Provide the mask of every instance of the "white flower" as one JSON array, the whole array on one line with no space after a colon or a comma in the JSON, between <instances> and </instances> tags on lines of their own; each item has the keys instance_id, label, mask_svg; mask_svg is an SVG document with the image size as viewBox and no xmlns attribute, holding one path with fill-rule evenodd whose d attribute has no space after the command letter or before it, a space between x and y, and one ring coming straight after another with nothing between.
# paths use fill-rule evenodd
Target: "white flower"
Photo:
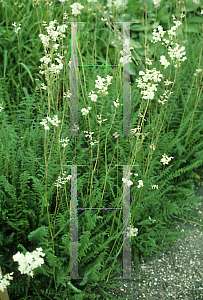
<instances>
[{"instance_id":1,"label":"white flower","mask_svg":"<svg viewBox=\"0 0 203 300\"><path fill-rule=\"evenodd\" d=\"M111 79L114 77L112 76L107 75L107 80L106 78L107 84L108 85L112 84L111 81Z\"/></svg>"},{"instance_id":2,"label":"white flower","mask_svg":"<svg viewBox=\"0 0 203 300\"><path fill-rule=\"evenodd\" d=\"M182 56L186 54L186 52L182 52L186 49L185 48L183 45L179 50L180 45L176 43L175 42L176 46L173 50L169 45L169 50L168 52L170 56L172 59L172 60L176 59L176 60L180 65L180 61L183 61L187 59L187 57L180 58L182 57ZM177 67L177 64L175 64L175 67Z\"/></svg>"},{"instance_id":3,"label":"white flower","mask_svg":"<svg viewBox=\"0 0 203 300\"><path fill-rule=\"evenodd\" d=\"M61 177L59 176L57 180L56 181L55 186L59 187L63 187L60 185L63 184L63 185L72 178L72 175L68 175L67 177L64 177L66 175L66 171L65 170L63 174L62 172L63 177Z\"/></svg>"},{"instance_id":4,"label":"white flower","mask_svg":"<svg viewBox=\"0 0 203 300\"><path fill-rule=\"evenodd\" d=\"M104 78L100 78L102 77L98 75L97 76L98 79L94 81L96 82L95 87L99 89L103 89L105 79Z\"/></svg>"},{"instance_id":5,"label":"white flower","mask_svg":"<svg viewBox=\"0 0 203 300\"><path fill-rule=\"evenodd\" d=\"M41 84L41 89L42 89L46 90L47 86L44 85L44 83Z\"/></svg>"},{"instance_id":6,"label":"white flower","mask_svg":"<svg viewBox=\"0 0 203 300\"><path fill-rule=\"evenodd\" d=\"M161 0L153 0L155 7L158 7L160 4Z\"/></svg>"},{"instance_id":7,"label":"white flower","mask_svg":"<svg viewBox=\"0 0 203 300\"><path fill-rule=\"evenodd\" d=\"M62 121L58 120L58 116L56 114L51 122L54 126L58 126L58 124Z\"/></svg>"},{"instance_id":8,"label":"white flower","mask_svg":"<svg viewBox=\"0 0 203 300\"><path fill-rule=\"evenodd\" d=\"M94 95L94 91L92 91L90 92L88 97L90 97L93 102L97 102L97 98L99 97L95 94ZM92 93L92 94L91 95L91 93Z\"/></svg>"},{"instance_id":9,"label":"white flower","mask_svg":"<svg viewBox=\"0 0 203 300\"><path fill-rule=\"evenodd\" d=\"M163 162L163 165L168 164L169 161L175 157L169 157L171 158L167 157L167 156L164 152L164 155L162 155L163 157L160 162Z\"/></svg>"},{"instance_id":10,"label":"white flower","mask_svg":"<svg viewBox=\"0 0 203 300\"><path fill-rule=\"evenodd\" d=\"M97 116L99 120L98 123L100 124L108 119L101 120L101 115L102 114L98 115Z\"/></svg>"},{"instance_id":11,"label":"white flower","mask_svg":"<svg viewBox=\"0 0 203 300\"><path fill-rule=\"evenodd\" d=\"M49 47L49 40L50 40L49 36L44 35L42 34L37 35L39 36L45 48Z\"/></svg>"},{"instance_id":12,"label":"white flower","mask_svg":"<svg viewBox=\"0 0 203 300\"><path fill-rule=\"evenodd\" d=\"M67 96L69 99L72 94L71 95L70 91L66 92L63 93L64 96L62 97L66 98Z\"/></svg>"},{"instance_id":13,"label":"white flower","mask_svg":"<svg viewBox=\"0 0 203 300\"><path fill-rule=\"evenodd\" d=\"M59 46L59 44L54 44L53 47L56 51L57 50Z\"/></svg>"},{"instance_id":14,"label":"white flower","mask_svg":"<svg viewBox=\"0 0 203 300\"><path fill-rule=\"evenodd\" d=\"M139 78L135 80L139 83L138 84L137 86L144 89L146 88L146 90L140 92L145 95L142 97L145 99L153 99L154 97L154 91L157 91L157 87L156 89L157 84L154 84L150 82L147 81L152 80L155 82L161 81L161 77L162 79L164 75L160 74L160 71L156 71L155 67L153 70L150 70L146 69L146 74L142 71L138 72L140 73L138 74L143 76L143 78Z\"/></svg>"},{"instance_id":15,"label":"white flower","mask_svg":"<svg viewBox=\"0 0 203 300\"><path fill-rule=\"evenodd\" d=\"M114 101L115 108L116 107L120 105L119 102L119 98L117 98L116 102Z\"/></svg>"},{"instance_id":16,"label":"white flower","mask_svg":"<svg viewBox=\"0 0 203 300\"><path fill-rule=\"evenodd\" d=\"M91 107L88 107L88 109L83 108L81 111L82 113L82 115L86 115L90 112L88 111L92 109Z\"/></svg>"},{"instance_id":17,"label":"white flower","mask_svg":"<svg viewBox=\"0 0 203 300\"><path fill-rule=\"evenodd\" d=\"M3 108L3 101L2 104L0 106L0 113Z\"/></svg>"},{"instance_id":18,"label":"white flower","mask_svg":"<svg viewBox=\"0 0 203 300\"><path fill-rule=\"evenodd\" d=\"M129 231L127 234L127 236L136 236L138 233L138 229L136 228L131 228L127 227L127 228Z\"/></svg>"},{"instance_id":19,"label":"white flower","mask_svg":"<svg viewBox=\"0 0 203 300\"><path fill-rule=\"evenodd\" d=\"M163 78L163 76L164 75L160 74L160 71L156 71L155 67L153 70L150 70L146 69L146 74L142 71L139 72L139 75L143 75L143 78L139 78L135 80L139 83L138 84L137 86L141 88L148 89L144 91L141 91L141 94L144 94L143 98L146 99L153 99L154 97L154 91L157 91L157 87L156 89L157 84L153 84L150 82L147 81L152 80L155 82L161 81L161 78Z\"/></svg>"},{"instance_id":20,"label":"white flower","mask_svg":"<svg viewBox=\"0 0 203 300\"><path fill-rule=\"evenodd\" d=\"M113 135L114 137L115 138L116 138L120 136L116 131Z\"/></svg>"},{"instance_id":21,"label":"white flower","mask_svg":"<svg viewBox=\"0 0 203 300\"><path fill-rule=\"evenodd\" d=\"M142 186L143 188L143 181L142 180L138 180L139 184L137 187L140 188Z\"/></svg>"},{"instance_id":22,"label":"white flower","mask_svg":"<svg viewBox=\"0 0 203 300\"><path fill-rule=\"evenodd\" d=\"M128 179L122 178L122 180L125 184L126 182L128 187L132 185L133 183L133 182L129 180L130 181L126 180Z\"/></svg>"},{"instance_id":23,"label":"white flower","mask_svg":"<svg viewBox=\"0 0 203 300\"><path fill-rule=\"evenodd\" d=\"M155 189L155 187L158 191L158 185L154 185L150 188Z\"/></svg>"},{"instance_id":24,"label":"white flower","mask_svg":"<svg viewBox=\"0 0 203 300\"><path fill-rule=\"evenodd\" d=\"M120 60L121 65L124 65L130 62L132 62L131 57L128 55L121 57ZM121 52L122 54L122 51Z\"/></svg>"},{"instance_id":25,"label":"white flower","mask_svg":"<svg viewBox=\"0 0 203 300\"><path fill-rule=\"evenodd\" d=\"M196 69L196 74L195 72L194 76L198 76L196 75L202 71L202 69L201 69Z\"/></svg>"},{"instance_id":26,"label":"white flower","mask_svg":"<svg viewBox=\"0 0 203 300\"><path fill-rule=\"evenodd\" d=\"M18 251L14 256L13 254L13 260L19 262L19 268L18 268L22 275L23 274L27 274L31 276L32 277L34 276L33 271L36 268L44 263L44 259L39 256L45 256L45 253L42 252L43 249L41 248L37 248L36 250L31 253L29 252L27 252L25 256Z\"/></svg>"},{"instance_id":27,"label":"white flower","mask_svg":"<svg viewBox=\"0 0 203 300\"><path fill-rule=\"evenodd\" d=\"M156 43L157 41L161 41L161 37L163 37L166 31L163 31L163 28L160 24L158 27L158 31L160 32L156 32L156 29L154 29L152 35L153 33L153 40L151 40L152 43Z\"/></svg>"},{"instance_id":28,"label":"white flower","mask_svg":"<svg viewBox=\"0 0 203 300\"><path fill-rule=\"evenodd\" d=\"M154 150L156 149L154 144L153 142L151 146L150 144L150 148Z\"/></svg>"},{"instance_id":29,"label":"white flower","mask_svg":"<svg viewBox=\"0 0 203 300\"><path fill-rule=\"evenodd\" d=\"M69 139L67 137L64 139L60 140L60 143L65 143L61 145L65 148L67 146Z\"/></svg>"},{"instance_id":30,"label":"white flower","mask_svg":"<svg viewBox=\"0 0 203 300\"><path fill-rule=\"evenodd\" d=\"M170 64L166 59L164 55L160 57L160 61L162 65L164 65L165 70L169 64L170 66Z\"/></svg>"},{"instance_id":31,"label":"white flower","mask_svg":"<svg viewBox=\"0 0 203 300\"><path fill-rule=\"evenodd\" d=\"M51 62L50 53L49 55L45 56L40 59L40 61L46 63L44 64L49 64L47 63Z\"/></svg>"},{"instance_id":32,"label":"white flower","mask_svg":"<svg viewBox=\"0 0 203 300\"><path fill-rule=\"evenodd\" d=\"M21 28L21 26L20 28L21 24L18 25L20 26L16 28L16 22L12 23L12 24L15 28L15 32L18 33L18 32Z\"/></svg>"},{"instance_id":33,"label":"white flower","mask_svg":"<svg viewBox=\"0 0 203 300\"><path fill-rule=\"evenodd\" d=\"M44 125L45 129L45 130L49 130L50 129L47 125L47 120L46 119L42 119L42 122L39 123L42 125Z\"/></svg>"},{"instance_id":34,"label":"white flower","mask_svg":"<svg viewBox=\"0 0 203 300\"><path fill-rule=\"evenodd\" d=\"M89 132L89 134L90 135L86 134L85 137L89 137L91 141L92 141L92 134L95 132ZM92 142L90 142L90 145L93 145L99 142L99 141L94 140L96 141ZM88 133L87 131L84 131L84 133Z\"/></svg>"},{"instance_id":35,"label":"white flower","mask_svg":"<svg viewBox=\"0 0 203 300\"><path fill-rule=\"evenodd\" d=\"M51 64L51 67L49 69L50 72L54 74L59 74L62 69L63 69L63 63L58 64L60 65Z\"/></svg>"},{"instance_id":36,"label":"white flower","mask_svg":"<svg viewBox=\"0 0 203 300\"><path fill-rule=\"evenodd\" d=\"M95 83L95 87L99 89L98 93L102 93L102 94L106 95L109 93L104 91L108 90L107 89L108 84L112 84L109 81L112 76L108 76L107 74L107 84L105 85L104 83L105 79L100 77L98 74L97 77L99 79L95 80L96 85Z\"/></svg>"},{"instance_id":37,"label":"white flower","mask_svg":"<svg viewBox=\"0 0 203 300\"><path fill-rule=\"evenodd\" d=\"M149 58L146 58L146 62L145 63L149 65L152 65L152 61L154 61L149 59Z\"/></svg>"},{"instance_id":38,"label":"white flower","mask_svg":"<svg viewBox=\"0 0 203 300\"><path fill-rule=\"evenodd\" d=\"M82 5L78 3L75 3L72 5L69 6L72 8L72 14L76 16L79 14L81 14L80 9L84 8Z\"/></svg>"},{"instance_id":39,"label":"white flower","mask_svg":"<svg viewBox=\"0 0 203 300\"><path fill-rule=\"evenodd\" d=\"M172 93L174 92L170 92L170 93L167 97L167 93L170 91L164 91L166 92L162 95L159 96L163 99L164 95L166 99L162 100L158 99L158 102L164 104L167 100L169 97L171 93Z\"/></svg>"},{"instance_id":40,"label":"white flower","mask_svg":"<svg viewBox=\"0 0 203 300\"><path fill-rule=\"evenodd\" d=\"M3 293L5 288L6 289L9 284L10 286L10 284L9 280L13 280L13 277L10 275L13 275L13 271L12 273L4 275L3 278L0 279L0 289Z\"/></svg>"},{"instance_id":41,"label":"white flower","mask_svg":"<svg viewBox=\"0 0 203 300\"><path fill-rule=\"evenodd\" d=\"M50 117L46 117L46 119L42 119L42 122L39 123L42 125L44 125L45 129L45 130L49 130L50 129L48 125L47 127L47 120L53 124L54 126L58 126L58 124L62 121L58 120L58 116L56 114L53 119L53 121Z\"/></svg>"},{"instance_id":42,"label":"white flower","mask_svg":"<svg viewBox=\"0 0 203 300\"><path fill-rule=\"evenodd\" d=\"M168 80L168 78L165 82L164 80L164 84L167 85L174 83L173 82Z\"/></svg>"}]
</instances>

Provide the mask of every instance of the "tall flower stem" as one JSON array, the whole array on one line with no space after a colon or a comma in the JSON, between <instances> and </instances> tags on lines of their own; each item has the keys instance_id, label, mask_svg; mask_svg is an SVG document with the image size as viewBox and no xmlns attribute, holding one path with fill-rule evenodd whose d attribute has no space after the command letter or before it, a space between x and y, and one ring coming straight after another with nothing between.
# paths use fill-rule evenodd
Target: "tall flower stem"
<instances>
[{"instance_id":1,"label":"tall flower stem","mask_svg":"<svg viewBox=\"0 0 203 300\"><path fill-rule=\"evenodd\" d=\"M28 279L27 284L26 295L25 300L27 299L28 289L30 278L30 274L28 274Z\"/></svg>"}]
</instances>

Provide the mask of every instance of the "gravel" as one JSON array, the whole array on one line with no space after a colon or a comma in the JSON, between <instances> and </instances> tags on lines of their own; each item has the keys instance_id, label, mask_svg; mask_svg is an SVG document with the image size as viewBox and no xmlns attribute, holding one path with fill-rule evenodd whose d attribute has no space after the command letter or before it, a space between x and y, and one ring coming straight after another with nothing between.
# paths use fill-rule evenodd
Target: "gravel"
<instances>
[{"instance_id":1,"label":"gravel","mask_svg":"<svg viewBox=\"0 0 203 300\"><path fill-rule=\"evenodd\" d=\"M155 254L146 262L140 264L139 268L135 268L132 261L131 277L142 278L142 281L136 280L121 280L115 284L115 289L110 290L111 294L117 299L163 299L173 299L182 300L203 299L203 235L203 226L200 231L194 222L185 222L183 225L175 227L177 231L184 231L191 230L191 233L187 233L170 246L168 250ZM202 198L193 212L193 217L203 216L203 198ZM194 195L199 196L203 195L203 188L199 187ZM123 276L121 272L118 277Z\"/></svg>"}]
</instances>

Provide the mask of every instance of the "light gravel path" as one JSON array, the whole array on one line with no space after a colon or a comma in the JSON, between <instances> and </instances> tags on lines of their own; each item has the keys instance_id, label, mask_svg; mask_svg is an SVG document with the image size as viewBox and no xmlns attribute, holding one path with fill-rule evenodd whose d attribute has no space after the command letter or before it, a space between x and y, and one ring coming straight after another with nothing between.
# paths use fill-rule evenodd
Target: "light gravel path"
<instances>
[{"instance_id":1,"label":"light gravel path","mask_svg":"<svg viewBox=\"0 0 203 300\"><path fill-rule=\"evenodd\" d=\"M162 253L154 254L147 262L140 265L139 268L135 269L132 262L132 276L138 278L142 276L147 279L140 282L139 281L127 280L118 281L118 284L115 284L115 290L111 289L111 294L115 296L115 299L127 299L126 296L131 296L133 300L142 299L148 300L157 299L163 299L190 300L203 299L203 226L199 230L195 224L186 222L180 227L176 227L177 231L191 230L192 233L188 233L177 240L176 244L173 244L170 249ZM203 187L201 186L196 189L195 196L202 196L202 199L198 201L200 205L196 208L194 208L193 216L202 216L203 220Z\"/></svg>"}]
</instances>

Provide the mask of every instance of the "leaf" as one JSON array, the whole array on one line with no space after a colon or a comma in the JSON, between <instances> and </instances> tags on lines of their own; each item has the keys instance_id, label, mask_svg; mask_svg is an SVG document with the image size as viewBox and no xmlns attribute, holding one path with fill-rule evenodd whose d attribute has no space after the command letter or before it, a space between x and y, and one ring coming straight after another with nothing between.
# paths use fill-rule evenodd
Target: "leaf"
<instances>
[{"instance_id":1,"label":"leaf","mask_svg":"<svg viewBox=\"0 0 203 300\"><path fill-rule=\"evenodd\" d=\"M24 63L20 62L21 65L25 68L29 75L32 81L33 83L34 81L32 75L30 71L26 65Z\"/></svg>"},{"instance_id":2,"label":"leaf","mask_svg":"<svg viewBox=\"0 0 203 300\"><path fill-rule=\"evenodd\" d=\"M73 286L74 285L70 282L66 283L75 291L79 293L83 292L82 291Z\"/></svg>"},{"instance_id":3,"label":"leaf","mask_svg":"<svg viewBox=\"0 0 203 300\"><path fill-rule=\"evenodd\" d=\"M200 33L200 30L198 25L196 25L192 24L194 25L188 24L186 28L186 26L183 27L183 32L187 32Z\"/></svg>"}]
</instances>

